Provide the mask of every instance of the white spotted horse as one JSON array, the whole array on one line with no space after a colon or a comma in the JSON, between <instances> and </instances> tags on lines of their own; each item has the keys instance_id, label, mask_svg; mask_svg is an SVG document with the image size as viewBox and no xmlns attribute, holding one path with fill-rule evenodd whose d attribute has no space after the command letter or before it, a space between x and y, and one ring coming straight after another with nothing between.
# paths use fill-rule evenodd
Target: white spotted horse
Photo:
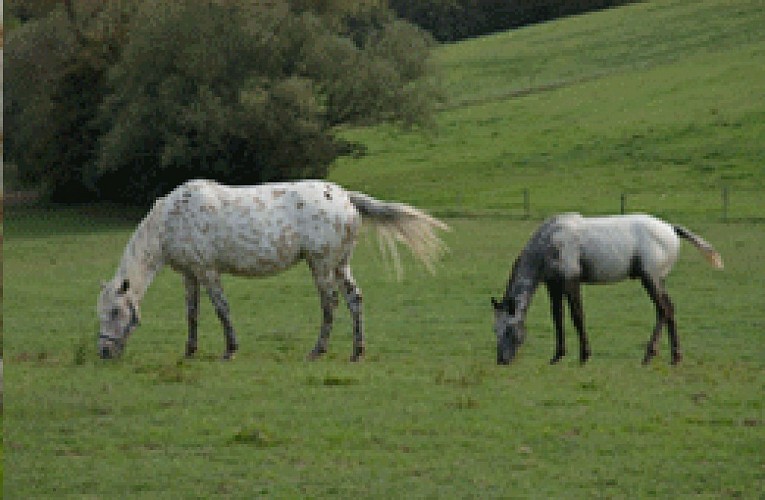
<instances>
[{"instance_id":1,"label":"white spotted horse","mask_svg":"<svg viewBox=\"0 0 765 500\"><path fill-rule=\"evenodd\" d=\"M580 283L595 284L614 283L630 278L639 279L655 305L657 320L648 344L643 362L647 364L657 354L657 345L663 326L667 325L672 364L678 363L682 359L676 328L674 306L665 288L665 280L677 259L680 245L680 238L690 241L714 267L721 269L723 265L720 254L704 239L681 226L671 224L648 215L639 214L591 218L572 213L559 215L548 219L535 231L515 262L503 298L499 301L492 298L494 310L494 330L497 340L497 364L509 364L525 337L525 320L531 299L538 285L543 282L548 290L556 336L556 349L550 364L556 364L565 354L565 344L563 318L563 297L567 298L573 323L578 333L580 346L580 362L585 364L591 352L584 324L584 316L580 290Z\"/></svg>"},{"instance_id":2,"label":"white spotted horse","mask_svg":"<svg viewBox=\"0 0 765 500\"><path fill-rule=\"evenodd\" d=\"M363 219L376 227L383 251L392 259L399 276L401 268L395 243L402 241L429 270L446 247L435 230L448 230L446 224L409 205L377 200L363 193L347 191L338 185L323 181L301 181L234 187L205 180L192 180L181 185L157 201L130 238L114 277L102 285L96 306L100 323L99 354L104 358L114 358L122 352L128 338L139 324L140 303L156 274L166 264L184 277L188 326L187 356L193 356L197 348L197 323L201 285L205 289L223 326L225 341L224 359L230 359L239 348L220 278L222 273L253 277L274 275L303 260L307 262L319 293L323 318L317 343L309 355L312 360L326 352L340 288L352 316L353 339L352 362L363 357L365 347L362 318L362 294L351 273L351 257Z\"/></svg>"}]
</instances>

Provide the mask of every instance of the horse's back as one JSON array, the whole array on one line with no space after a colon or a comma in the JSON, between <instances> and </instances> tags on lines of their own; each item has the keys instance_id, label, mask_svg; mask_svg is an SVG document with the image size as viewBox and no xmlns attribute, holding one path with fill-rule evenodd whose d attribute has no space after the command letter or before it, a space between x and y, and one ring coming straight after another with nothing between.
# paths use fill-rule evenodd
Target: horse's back
<instances>
[{"instance_id":1,"label":"horse's back","mask_svg":"<svg viewBox=\"0 0 765 500\"><path fill-rule=\"evenodd\" d=\"M354 238L358 215L351 205L347 195L341 187L324 181L310 181L271 183L252 186L227 186L211 181L196 180L186 182L168 195L165 207L165 243L168 260L176 267L213 268L221 272L244 275L267 275L286 269L302 258L315 253L331 253L331 249L341 246L346 240Z\"/></svg>"},{"instance_id":2,"label":"horse's back","mask_svg":"<svg viewBox=\"0 0 765 500\"><path fill-rule=\"evenodd\" d=\"M596 283L609 283L622 280L644 272L661 277L666 276L674 265L678 253L679 241L670 224L649 215L637 214L596 217L584 217L578 214L563 214L549 221L557 229L552 239L557 249L561 270L566 276L580 279L585 282Z\"/></svg>"}]
</instances>

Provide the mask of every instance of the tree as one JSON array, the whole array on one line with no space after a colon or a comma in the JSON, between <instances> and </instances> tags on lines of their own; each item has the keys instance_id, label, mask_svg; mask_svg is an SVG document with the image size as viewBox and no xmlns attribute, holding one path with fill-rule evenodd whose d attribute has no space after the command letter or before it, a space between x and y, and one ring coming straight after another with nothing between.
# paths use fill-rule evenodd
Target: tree
<instances>
[{"instance_id":1,"label":"tree","mask_svg":"<svg viewBox=\"0 0 765 500\"><path fill-rule=\"evenodd\" d=\"M15 79L12 102L4 108L14 116L15 134L9 153L31 177L46 181L55 194L73 183L105 199L147 202L190 177L207 177L234 183L249 183L305 177L324 177L331 161L351 148L336 136L338 125L387 121L411 124L427 120L435 95L428 79L427 57L430 40L421 30L396 19L377 2L370 1L360 6L338 0L320 12L284 1L226 0L206 2L145 0L123 8L119 2L94 10L78 5L69 9L68 20L59 9L42 21L46 29L21 28L13 50L18 54L23 46L37 49L44 38L41 33L54 33L65 42L56 63L28 71L43 70L45 83L27 94L23 77ZM38 147L44 154L27 154L28 146L44 134L46 141ZM24 65L24 57L14 57L14 69ZM43 96L44 106L35 105L33 95Z\"/></svg>"}]
</instances>

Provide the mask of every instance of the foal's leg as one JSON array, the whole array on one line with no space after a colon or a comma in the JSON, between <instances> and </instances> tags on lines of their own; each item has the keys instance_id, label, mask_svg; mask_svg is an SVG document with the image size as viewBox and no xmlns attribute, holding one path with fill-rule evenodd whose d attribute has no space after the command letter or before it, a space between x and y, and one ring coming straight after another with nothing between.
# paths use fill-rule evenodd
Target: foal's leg
<instances>
[{"instance_id":1,"label":"foal's leg","mask_svg":"<svg viewBox=\"0 0 765 500\"><path fill-rule=\"evenodd\" d=\"M226 343L226 348L223 355L224 360L232 359L238 348L238 345L234 329L230 317L230 310L228 302L224 294L220 279L217 274L208 274L205 279L205 284L208 295L212 303L217 315L223 326Z\"/></svg>"},{"instance_id":2,"label":"foal's leg","mask_svg":"<svg viewBox=\"0 0 765 500\"><path fill-rule=\"evenodd\" d=\"M184 281L186 293L187 323L188 321L188 339L186 349L186 357L192 357L195 353L197 349L198 316L200 301L200 291L199 280L192 274L184 274Z\"/></svg>"},{"instance_id":3,"label":"foal's leg","mask_svg":"<svg viewBox=\"0 0 765 500\"><path fill-rule=\"evenodd\" d=\"M657 353L657 345L661 335L661 331L664 325L667 320L665 302L661 295L666 295L660 289L660 285L655 282L648 274L641 277L641 282L654 303L656 310L656 323L652 334L647 346L645 356L643 360L643 364L648 364Z\"/></svg>"},{"instance_id":4,"label":"foal's leg","mask_svg":"<svg viewBox=\"0 0 765 500\"><path fill-rule=\"evenodd\" d=\"M581 294L580 284L576 282L568 284L566 293L568 300L572 320L578 333L580 345L580 363L584 364L589 358L591 354L589 343L584 324L584 315Z\"/></svg>"},{"instance_id":5,"label":"foal's leg","mask_svg":"<svg viewBox=\"0 0 765 500\"><path fill-rule=\"evenodd\" d=\"M559 281L551 281L546 283L551 303L551 310L556 336L556 349L554 355L549 364L556 364L565 354L565 342L563 316L563 284Z\"/></svg>"},{"instance_id":6,"label":"foal's leg","mask_svg":"<svg viewBox=\"0 0 765 500\"><path fill-rule=\"evenodd\" d=\"M357 361L364 356L365 350L365 345L363 329L362 293L355 281L351 272L350 266L346 264L337 269L337 277L339 282L352 318L353 330L353 349L350 361Z\"/></svg>"},{"instance_id":7,"label":"foal's leg","mask_svg":"<svg viewBox=\"0 0 765 500\"><path fill-rule=\"evenodd\" d=\"M338 295L334 273L326 270L323 266L309 262L309 263L319 295L323 317L322 323L316 345L308 356L308 360L315 360L327 351L328 342L333 323L333 318L334 310L338 303Z\"/></svg>"}]
</instances>

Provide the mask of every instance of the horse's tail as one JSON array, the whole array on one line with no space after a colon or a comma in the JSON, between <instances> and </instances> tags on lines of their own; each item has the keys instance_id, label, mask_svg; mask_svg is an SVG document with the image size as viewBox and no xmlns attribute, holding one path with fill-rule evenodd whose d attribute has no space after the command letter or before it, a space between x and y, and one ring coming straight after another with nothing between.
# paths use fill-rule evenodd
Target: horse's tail
<instances>
[{"instance_id":1,"label":"horse's tail","mask_svg":"<svg viewBox=\"0 0 765 500\"><path fill-rule=\"evenodd\" d=\"M673 225L673 229L677 235L691 242L715 268L720 269L724 268L721 255L715 250L713 246L701 237L682 226L677 225Z\"/></svg>"},{"instance_id":2,"label":"horse's tail","mask_svg":"<svg viewBox=\"0 0 765 500\"><path fill-rule=\"evenodd\" d=\"M382 254L390 258L393 262L398 279L402 274L402 269L397 249L396 242L403 242L431 273L434 273L434 263L447 249L445 244L436 233L437 229L448 231L449 227L443 222L414 207L401 203L381 201L363 193L357 192L348 192L350 201L366 220L372 223L377 231Z\"/></svg>"}]
</instances>

